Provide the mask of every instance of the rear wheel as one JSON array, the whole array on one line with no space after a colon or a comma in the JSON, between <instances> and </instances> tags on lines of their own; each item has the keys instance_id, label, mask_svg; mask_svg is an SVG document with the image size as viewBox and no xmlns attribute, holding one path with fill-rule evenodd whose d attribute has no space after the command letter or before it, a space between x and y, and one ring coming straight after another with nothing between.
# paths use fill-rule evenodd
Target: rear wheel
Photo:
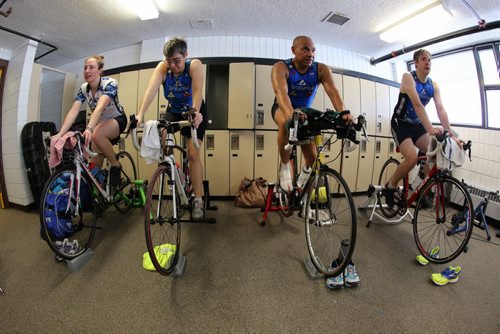
<instances>
[{"instance_id":1,"label":"rear wheel","mask_svg":"<svg viewBox=\"0 0 500 334\"><path fill-rule=\"evenodd\" d=\"M406 183L406 176L399 181L396 187L394 194L394 205L390 208L386 203L386 187L385 187L393 175L400 162L393 158L389 158L385 163L382 168L380 173L379 180L378 184L384 187L384 191L377 193L378 201L381 211L385 217L389 218L393 218L399 211L399 209L404 207L405 205L404 193L403 188Z\"/></svg>"},{"instance_id":2,"label":"rear wheel","mask_svg":"<svg viewBox=\"0 0 500 334\"><path fill-rule=\"evenodd\" d=\"M453 260L457 257L465 250L471 235L474 221L474 212L473 203L468 192L462 183L456 179L450 176L443 176L440 175L428 181L422 189L416 203L413 222L414 238L420 253L430 262L442 264L447 263Z\"/></svg>"},{"instance_id":3,"label":"rear wheel","mask_svg":"<svg viewBox=\"0 0 500 334\"><path fill-rule=\"evenodd\" d=\"M307 245L311 261L317 270L326 277L336 276L342 272L350 261L355 247L357 228L356 212L352 195L344 179L337 171L322 167L320 173L312 177L309 186L305 207L305 226Z\"/></svg>"},{"instance_id":4,"label":"rear wheel","mask_svg":"<svg viewBox=\"0 0 500 334\"><path fill-rule=\"evenodd\" d=\"M46 183L40 201L40 213L41 233L42 237L57 256L62 259L70 260L82 254L90 247L95 233L97 214L97 209L92 190L93 186L91 182L86 176L82 174L80 180L80 185L77 184L75 169L62 169L53 174Z\"/></svg>"},{"instance_id":5,"label":"rear wheel","mask_svg":"<svg viewBox=\"0 0 500 334\"><path fill-rule=\"evenodd\" d=\"M137 178L137 174L135 165L133 160L131 156L128 152L120 151L116 156L122 167L121 172L121 181L119 186L114 189L113 194L113 204L119 212L126 213L130 211L134 206L134 201L138 195L138 191L137 186L134 182Z\"/></svg>"},{"instance_id":6,"label":"rear wheel","mask_svg":"<svg viewBox=\"0 0 500 334\"><path fill-rule=\"evenodd\" d=\"M177 263L180 253L181 231L180 215L181 209L177 189L171 179L170 168L167 164L161 164L154 173L148 188L146 204L144 212L144 222L147 247L152 266L155 269L162 275L168 275L172 273Z\"/></svg>"}]
</instances>

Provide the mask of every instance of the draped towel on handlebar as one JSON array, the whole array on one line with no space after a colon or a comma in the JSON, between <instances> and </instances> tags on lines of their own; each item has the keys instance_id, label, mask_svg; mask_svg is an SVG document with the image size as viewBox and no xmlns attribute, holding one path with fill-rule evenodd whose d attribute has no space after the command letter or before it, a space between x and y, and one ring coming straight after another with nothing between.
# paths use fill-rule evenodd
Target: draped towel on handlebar
<instances>
[{"instance_id":1,"label":"draped towel on handlebar","mask_svg":"<svg viewBox=\"0 0 500 334\"><path fill-rule=\"evenodd\" d=\"M437 140L436 136L431 136L431 143L429 144L427 156L428 156L428 163L432 166L434 162L438 169L445 170L452 170L463 165L465 158L465 152L451 137L447 137L442 141Z\"/></svg>"},{"instance_id":2,"label":"draped towel on handlebar","mask_svg":"<svg viewBox=\"0 0 500 334\"><path fill-rule=\"evenodd\" d=\"M145 158L147 164L150 164L160 162L161 148L159 135L157 125L159 121L151 121L146 122L144 127L143 136L142 140L140 153L141 157Z\"/></svg>"}]
</instances>

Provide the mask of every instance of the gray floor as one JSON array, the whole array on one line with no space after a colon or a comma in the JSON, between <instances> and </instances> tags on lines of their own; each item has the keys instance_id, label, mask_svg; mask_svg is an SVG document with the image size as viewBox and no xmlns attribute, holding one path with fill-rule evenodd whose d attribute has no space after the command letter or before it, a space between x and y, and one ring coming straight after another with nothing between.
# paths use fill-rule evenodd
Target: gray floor
<instances>
[{"instance_id":1,"label":"gray floor","mask_svg":"<svg viewBox=\"0 0 500 334\"><path fill-rule=\"evenodd\" d=\"M95 254L79 272L71 273L65 264L56 263L48 247L39 237L38 216L36 212L27 213L14 209L0 210L0 285L7 293L0 297L0 332L132 332L419 332L500 333L500 239L495 237L486 243L484 231L476 230L469 251L452 263L462 265L463 271L457 283L441 287L435 286L430 279L431 273L441 271L445 266L419 266L415 260L416 250L409 222L393 226L373 224L369 229L365 228L368 213L361 210L358 215L359 233L354 257L361 279L361 285L357 288L332 291L326 289L323 280L312 280L304 269L303 261L307 256L303 225L299 222L283 218L277 213L270 213L266 227L260 227L261 212L255 209L236 209L231 202L215 201L220 210L209 213L217 218L216 225L186 225L183 231L184 253L188 261L183 278L166 277L142 269L142 254L146 251L140 210L130 215L120 215L111 207L99 221L102 229L98 231L94 247ZM355 199L360 204L364 197Z\"/></svg>"}]
</instances>

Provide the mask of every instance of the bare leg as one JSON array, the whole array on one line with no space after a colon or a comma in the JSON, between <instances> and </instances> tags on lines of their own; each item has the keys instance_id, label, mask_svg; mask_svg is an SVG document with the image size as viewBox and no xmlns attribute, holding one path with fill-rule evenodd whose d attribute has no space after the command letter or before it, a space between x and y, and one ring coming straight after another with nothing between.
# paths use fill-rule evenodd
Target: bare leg
<instances>
[{"instance_id":1,"label":"bare leg","mask_svg":"<svg viewBox=\"0 0 500 334\"><path fill-rule=\"evenodd\" d=\"M97 125L94 132L93 138L93 142L100 152L102 152L108 160L112 166L118 166L120 165L116 158L116 157L111 140L117 138L119 135L119 126L117 121L113 119L109 119L102 122ZM102 166L102 159L101 164Z\"/></svg>"},{"instance_id":2,"label":"bare leg","mask_svg":"<svg viewBox=\"0 0 500 334\"><path fill-rule=\"evenodd\" d=\"M189 168L195 197L200 198L203 196L203 167L201 163L200 156L200 151L194 145L191 137L188 141ZM204 143L199 139L200 146Z\"/></svg>"},{"instance_id":3,"label":"bare leg","mask_svg":"<svg viewBox=\"0 0 500 334\"><path fill-rule=\"evenodd\" d=\"M411 138L407 138L399 145L400 153L404 156L404 160L399 164L390 180L389 187L392 188L396 187L397 183L416 165L418 157L417 155L416 148L412 142Z\"/></svg>"},{"instance_id":4,"label":"bare leg","mask_svg":"<svg viewBox=\"0 0 500 334\"><path fill-rule=\"evenodd\" d=\"M285 145L288 144L288 132L286 128L287 116L279 109L277 109L273 119L278 126L278 133L277 140L280 157L282 163L285 164L289 162L290 158L290 152L285 150Z\"/></svg>"}]
</instances>

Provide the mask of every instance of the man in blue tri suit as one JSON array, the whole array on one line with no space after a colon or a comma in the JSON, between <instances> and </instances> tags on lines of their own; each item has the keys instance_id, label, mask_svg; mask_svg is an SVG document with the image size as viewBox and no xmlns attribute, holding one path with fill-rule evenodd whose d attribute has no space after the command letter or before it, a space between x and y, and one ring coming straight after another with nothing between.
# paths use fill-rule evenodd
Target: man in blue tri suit
<instances>
[{"instance_id":1,"label":"man in blue tri suit","mask_svg":"<svg viewBox=\"0 0 500 334\"><path fill-rule=\"evenodd\" d=\"M312 39L306 36L296 36L293 41L291 50L295 58L277 62L273 66L271 75L272 83L276 98L271 110L273 118L278 126L278 147L281 160L280 171L280 185L286 192L293 189L292 176L292 169L290 161L290 152L286 151L284 147L288 142L288 132L286 126L288 121L293 115L294 108L311 107L319 84L322 84L336 111L344 111L344 104L334 83L331 69L326 65L314 61L315 55L315 47ZM340 289L345 286L352 287L359 285L360 281L355 265L351 261L347 266L344 272L337 276L326 279L326 287L335 290ZM316 148L314 144L300 146L307 166L312 166L316 157ZM351 115L347 115L343 117L347 122L352 119Z\"/></svg>"},{"instance_id":2,"label":"man in blue tri suit","mask_svg":"<svg viewBox=\"0 0 500 334\"><path fill-rule=\"evenodd\" d=\"M292 176L292 168L290 162L290 153L285 150L285 146L288 142L287 122L293 115L294 108L311 107L319 84L322 84L336 111L344 111L344 104L334 83L331 69L326 65L314 61L315 55L315 47L312 39L306 36L296 36L291 47L294 58L278 62L273 65L271 79L276 98L271 110L273 118L278 126L278 147L281 160L280 171L280 185L285 192L293 189ZM305 159L306 165L311 166L314 162L316 155L316 149L313 143L301 147ZM350 115L344 117L350 119Z\"/></svg>"},{"instance_id":3,"label":"man in blue tri suit","mask_svg":"<svg viewBox=\"0 0 500 334\"><path fill-rule=\"evenodd\" d=\"M203 167L201 163L199 150L192 141L197 140L201 145L208 122L208 114L202 96L204 77L203 65L199 59L188 59L187 42L179 38L172 38L165 43L163 52L165 57L156 67L150 80L137 116L138 124L143 123L143 116L156 95L160 86L163 85L165 97L168 101L167 111L165 115L166 119L172 121L178 121L183 119L182 113L193 107L196 111L194 119L194 125L197 129L197 138L191 138L190 128L186 127L181 130L181 134L188 137L188 152L190 171L195 197L192 213L192 218L202 218L204 213L202 200L203 192Z\"/></svg>"},{"instance_id":4,"label":"man in blue tri suit","mask_svg":"<svg viewBox=\"0 0 500 334\"><path fill-rule=\"evenodd\" d=\"M420 49L414 52L413 58L415 65L415 71L404 73L402 79L398 101L395 107L391 122L392 134L404 158L397 168L390 180L386 186L386 202L389 207L394 207L394 198L395 188L397 184L416 164L418 160L418 151L425 153L430 142L430 135L437 135L443 133L443 128L461 145L459 140L450 126L447 113L442 103L439 87L429 76L431 68L431 56L430 52L424 49ZM443 127L434 127L427 114L425 107L431 99L434 99L438 117Z\"/></svg>"}]
</instances>

